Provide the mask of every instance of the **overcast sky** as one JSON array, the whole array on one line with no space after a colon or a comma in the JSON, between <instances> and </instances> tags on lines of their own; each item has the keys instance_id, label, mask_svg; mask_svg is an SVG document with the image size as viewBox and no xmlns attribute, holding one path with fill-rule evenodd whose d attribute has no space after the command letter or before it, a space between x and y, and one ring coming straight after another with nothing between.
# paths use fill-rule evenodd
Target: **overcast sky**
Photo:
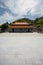
<instances>
[{"instance_id":1,"label":"overcast sky","mask_svg":"<svg viewBox=\"0 0 43 65\"><path fill-rule=\"evenodd\" d=\"M26 18L35 19L35 18L43 16L43 0L0 0L0 24L3 23L8 22L6 21L11 22L15 20L20 18L24 18L25 17Z\"/></svg>"}]
</instances>

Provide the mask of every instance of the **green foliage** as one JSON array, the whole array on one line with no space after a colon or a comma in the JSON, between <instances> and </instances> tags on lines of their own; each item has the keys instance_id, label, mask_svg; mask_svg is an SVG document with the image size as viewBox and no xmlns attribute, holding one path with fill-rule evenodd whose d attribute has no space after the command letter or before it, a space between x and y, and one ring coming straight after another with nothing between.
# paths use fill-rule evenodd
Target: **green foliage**
<instances>
[{"instance_id":1,"label":"green foliage","mask_svg":"<svg viewBox=\"0 0 43 65\"><path fill-rule=\"evenodd\" d=\"M21 18L23 19L19 19L13 22L13 23L16 22L29 22L27 23L31 22L31 20L26 18Z\"/></svg>"},{"instance_id":2,"label":"green foliage","mask_svg":"<svg viewBox=\"0 0 43 65\"><path fill-rule=\"evenodd\" d=\"M38 27L39 26L43 26L43 17L39 18L37 18L34 22L34 26Z\"/></svg>"},{"instance_id":3,"label":"green foliage","mask_svg":"<svg viewBox=\"0 0 43 65\"><path fill-rule=\"evenodd\" d=\"M8 28L8 22L3 24L2 23L1 28L6 28L4 29Z\"/></svg>"},{"instance_id":4,"label":"green foliage","mask_svg":"<svg viewBox=\"0 0 43 65\"><path fill-rule=\"evenodd\" d=\"M1 29L1 24L0 27Z\"/></svg>"},{"instance_id":5,"label":"green foliage","mask_svg":"<svg viewBox=\"0 0 43 65\"><path fill-rule=\"evenodd\" d=\"M6 29L7 31L8 26L8 22L7 22L3 24L2 23L1 28L1 29L3 33Z\"/></svg>"}]
</instances>

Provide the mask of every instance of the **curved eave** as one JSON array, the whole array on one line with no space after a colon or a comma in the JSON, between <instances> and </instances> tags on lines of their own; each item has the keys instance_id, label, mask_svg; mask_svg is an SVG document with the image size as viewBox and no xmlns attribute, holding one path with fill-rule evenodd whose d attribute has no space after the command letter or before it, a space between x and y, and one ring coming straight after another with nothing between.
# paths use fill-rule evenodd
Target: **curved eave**
<instances>
[{"instance_id":1,"label":"curved eave","mask_svg":"<svg viewBox=\"0 0 43 65\"><path fill-rule=\"evenodd\" d=\"M9 28L33 28L33 26L9 26Z\"/></svg>"}]
</instances>

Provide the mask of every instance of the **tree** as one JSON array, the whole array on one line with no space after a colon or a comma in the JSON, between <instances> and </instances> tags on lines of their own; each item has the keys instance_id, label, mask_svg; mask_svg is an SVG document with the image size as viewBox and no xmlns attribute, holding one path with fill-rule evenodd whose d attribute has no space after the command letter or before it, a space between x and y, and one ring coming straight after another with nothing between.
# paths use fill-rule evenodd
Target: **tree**
<instances>
[{"instance_id":1,"label":"tree","mask_svg":"<svg viewBox=\"0 0 43 65\"><path fill-rule=\"evenodd\" d=\"M37 18L34 22L34 26L38 27L39 26L43 26L43 17L41 18Z\"/></svg>"},{"instance_id":2,"label":"tree","mask_svg":"<svg viewBox=\"0 0 43 65\"><path fill-rule=\"evenodd\" d=\"M3 24L2 23L1 28L2 32L3 32L7 31L8 27L8 22L7 22Z\"/></svg>"}]
</instances>

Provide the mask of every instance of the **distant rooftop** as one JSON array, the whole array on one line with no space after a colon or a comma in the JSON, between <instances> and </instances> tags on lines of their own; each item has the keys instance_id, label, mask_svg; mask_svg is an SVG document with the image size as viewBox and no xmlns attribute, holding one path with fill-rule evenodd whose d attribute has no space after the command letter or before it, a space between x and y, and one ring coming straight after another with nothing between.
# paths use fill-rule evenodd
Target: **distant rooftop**
<instances>
[{"instance_id":1,"label":"distant rooftop","mask_svg":"<svg viewBox=\"0 0 43 65\"><path fill-rule=\"evenodd\" d=\"M9 28L33 28L33 26L29 23L31 22L27 23L29 22L13 22L13 24L12 22L10 26L9 24Z\"/></svg>"},{"instance_id":2,"label":"distant rooftop","mask_svg":"<svg viewBox=\"0 0 43 65\"><path fill-rule=\"evenodd\" d=\"M30 23L26 22L13 22L12 25L30 25Z\"/></svg>"},{"instance_id":3,"label":"distant rooftop","mask_svg":"<svg viewBox=\"0 0 43 65\"><path fill-rule=\"evenodd\" d=\"M29 24L26 22L15 22L15 24Z\"/></svg>"}]
</instances>

